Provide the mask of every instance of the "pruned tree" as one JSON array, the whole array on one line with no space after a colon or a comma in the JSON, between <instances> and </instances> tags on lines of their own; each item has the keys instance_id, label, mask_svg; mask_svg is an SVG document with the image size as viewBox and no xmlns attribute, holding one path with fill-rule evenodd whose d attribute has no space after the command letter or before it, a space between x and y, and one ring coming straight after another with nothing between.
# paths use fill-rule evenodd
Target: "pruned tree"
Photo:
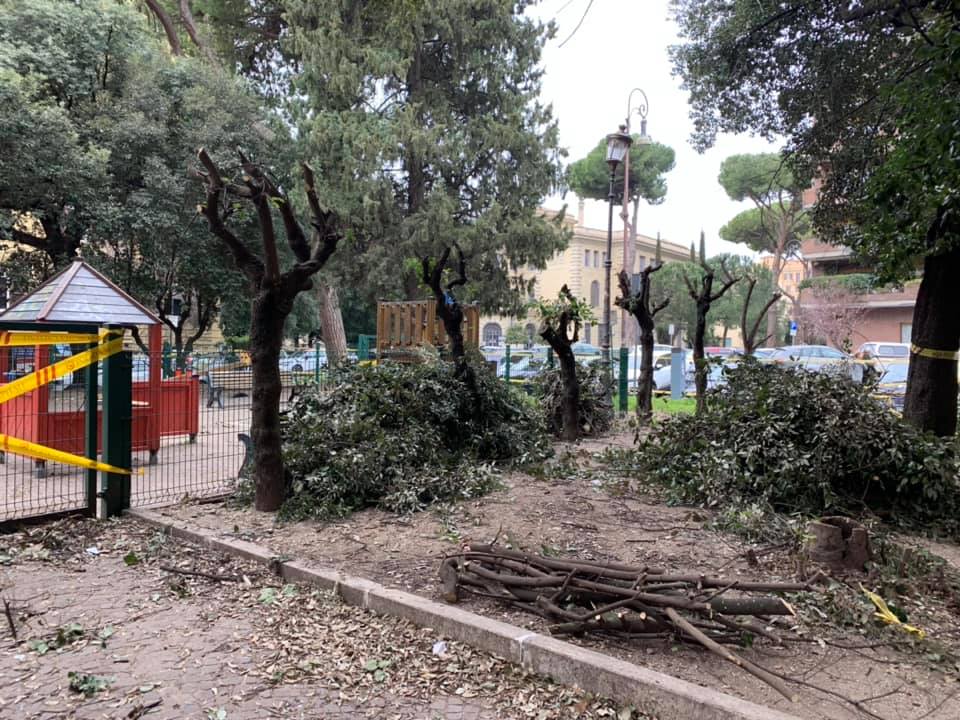
<instances>
[{"instance_id":1,"label":"pruned tree","mask_svg":"<svg viewBox=\"0 0 960 720\"><path fill-rule=\"evenodd\" d=\"M450 354L455 364L458 377L462 377L470 370L465 358L465 346L462 327L465 316L461 305L452 292L455 287L467 284L466 267L466 260L462 251L458 245L454 244L457 251L456 276L444 286L443 276L452 251L451 246L445 246L438 261L431 266L430 257L422 258L422 270L423 282L432 290L436 303L436 313L442 322L450 344Z\"/></svg>"},{"instance_id":2,"label":"pruned tree","mask_svg":"<svg viewBox=\"0 0 960 720\"><path fill-rule=\"evenodd\" d=\"M557 301L540 300L536 305L541 318L540 334L557 355L563 387L561 398L562 420L561 439L572 442L578 438L580 432L579 409L579 386L576 369L576 360L571 346L579 340L579 331L582 323L592 321L592 313L587 303L574 297L565 283L558 294Z\"/></svg>"},{"instance_id":3,"label":"pruned tree","mask_svg":"<svg viewBox=\"0 0 960 720\"><path fill-rule=\"evenodd\" d=\"M338 220L333 213L322 209L315 187L313 170L305 162L302 167L313 237L309 241L286 195L261 168L239 152L242 174L241 182L225 181L218 166L205 149L200 149L197 156L203 169L194 171L206 186L206 199L199 209L207 221L210 232L228 248L238 268L248 280L251 293L250 352L252 367L252 408L251 435L254 445L255 507L263 511L276 511L285 499L285 480L281 445L279 409L281 393L279 359L286 319L293 309L297 295L312 288L312 278L326 263L335 250L342 235ZM259 225L262 257L255 255L226 224L238 200L253 204ZM288 246L296 261L286 272L281 270L273 216L274 206L279 210Z\"/></svg>"},{"instance_id":4,"label":"pruned tree","mask_svg":"<svg viewBox=\"0 0 960 720\"><path fill-rule=\"evenodd\" d=\"M663 267L661 256L661 246L658 239L655 262L647 266L640 274L640 284L636 291L632 290L630 277L626 271L621 270L618 277L621 296L616 299L615 303L635 317L640 328L641 362L637 388L637 420L642 424L648 423L652 415L653 357L655 316L670 304L670 297L665 298L652 307L650 294L651 276Z\"/></svg>"},{"instance_id":5,"label":"pruned tree","mask_svg":"<svg viewBox=\"0 0 960 720\"><path fill-rule=\"evenodd\" d=\"M761 310L750 324L748 320L752 297L758 281L756 277L749 273L744 273L741 278L746 281L746 289L741 311L741 317L740 326L744 353L749 356L753 354L756 348L761 346L772 337L768 330L768 334L758 340L757 336L762 321L782 296L780 291L774 291Z\"/></svg>"},{"instance_id":6,"label":"pruned tree","mask_svg":"<svg viewBox=\"0 0 960 720\"><path fill-rule=\"evenodd\" d=\"M712 303L720 299L740 278L732 276L727 270L725 262L721 257L720 264L723 275L723 284L719 290L714 293L715 268L707 262L705 254L705 237L701 231L699 260L703 273L700 279L700 288L696 288L694 282L688 275L684 274L684 279L690 297L694 300L696 307L696 322L693 340L693 355L695 367L696 411L699 415L706 410L706 394L708 370L704 347L704 339L707 327L706 320Z\"/></svg>"}]
</instances>

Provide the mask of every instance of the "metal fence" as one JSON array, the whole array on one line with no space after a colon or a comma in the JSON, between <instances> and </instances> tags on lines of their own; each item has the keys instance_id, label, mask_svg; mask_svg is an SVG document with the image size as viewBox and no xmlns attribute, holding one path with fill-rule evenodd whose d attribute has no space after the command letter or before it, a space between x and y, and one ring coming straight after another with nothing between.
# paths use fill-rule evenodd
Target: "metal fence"
<instances>
[{"instance_id":1,"label":"metal fence","mask_svg":"<svg viewBox=\"0 0 960 720\"><path fill-rule=\"evenodd\" d=\"M126 384L128 415L124 417L133 472L129 484L129 504L134 507L157 506L194 498L221 496L234 491L250 450L252 370L246 357L223 353L195 354L180 361L168 351L155 354L134 352L129 355L130 380ZM90 365L0 405L0 431L5 437L22 438L75 456L104 457L100 418L105 405L104 363ZM0 449L0 522L81 510L92 511L104 479L97 472L53 459L38 460ZM323 358L317 350L281 358L282 411L288 409L294 397L309 388L324 388L328 381ZM43 348L0 348L0 386L88 346L55 346ZM523 355L507 356L501 375L508 382L530 383L529 378L518 377ZM626 410L626 352L618 362L617 407ZM161 368L161 382L151 384L151 368L156 362ZM97 437L97 449L91 448L91 437ZM87 411L96 405L96 414Z\"/></svg>"},{"instance_id":2,"label":"metal fence","mask_svg":"<svg viewBox=\"0 0 960 720\"><path fill-rule=\"evenodd\" d=\"M167 353L130 353L129 441L131 453L130 506L139 507L168 504L188 498L203 498L227 494L235 488L247 453L251 418L252 370L243 358L225 354L193 355L178 371L176 359ZM94 364L0 405L0 433L12 438L20 438L73 455L89 455L87 423L102 416L104 388L103 367ZM0 522L94 508L97 490L103 482L96 474L70 463L27 458L12 452L0 452ZM70 348L30 348L0 348L0 386L70 354ZM281 411L287 409L294 397L308 388L325 385L326 372L317 362L283 359L281 366L282 392ZM150 367L156 361L163 369L160 385L150 384ZM95 417L87 412L91 400L98 405ZM95 374L97 382L88 387L85 380ZM104 438L97 437L101 459Z\"/></svg>"}]
</instances>

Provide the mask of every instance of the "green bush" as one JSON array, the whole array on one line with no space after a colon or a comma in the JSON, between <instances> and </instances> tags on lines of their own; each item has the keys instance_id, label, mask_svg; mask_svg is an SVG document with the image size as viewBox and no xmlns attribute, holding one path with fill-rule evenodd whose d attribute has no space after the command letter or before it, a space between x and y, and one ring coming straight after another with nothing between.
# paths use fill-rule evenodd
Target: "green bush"
<instances>
[{"instance_id":1,"label":"green bush","mask_svg":"<svg viewBox=\"0 0 960 720\"><path fill-rule=\"evenodd\" d=\"M577 362L577 374L579 385L579 414L581 429L581 435L586 437L601 435L611 428L614 418L612 394L605 378L602 363L596 362L589 365ZM561 370L556 366L537 375L534 385L536 394L543 406L549 432L558 436L563 428L561 398L562 392Z\"/></svg>"},{"instance_id":2,"label":"green bush","mask_svg":"<svg viewBox=\"0 0 960 720\"><path fill-rule=\"evenodd\" d=\"M285 518L336 517L370 506L397 512L413 512L438 501L465 499L489 492L497 483L496 466L542 459L551 452L540 411L524 402L519 392L495 378L491 372L474 364L475 387L456 377L451 363L400 364L387 362L373 366L344 368L331 374L332 389L324 393L311 392L300 397L283 419L284 459L291 476L290 493L280 515Z\"/></svg>"},{"instance_id":3,"label":"green bush","mask_svg":"<svg viewBox=\"0 0 960 720\"><path fill-rule=\"evenodd\" d=\"M960 526L960 465L957 442L933 437L906 424L868 394L870 389L855 385L844 377L745 362L726 371L727 384L712 390L707 412L700 416L675 416L665 420L637 449L623 456L630 472L663 484L674 501L699 503L724 509L762 501L786 512L874 514L895 524L921 530L938 530L957 537Z\"/></svg>"}]
</instances>

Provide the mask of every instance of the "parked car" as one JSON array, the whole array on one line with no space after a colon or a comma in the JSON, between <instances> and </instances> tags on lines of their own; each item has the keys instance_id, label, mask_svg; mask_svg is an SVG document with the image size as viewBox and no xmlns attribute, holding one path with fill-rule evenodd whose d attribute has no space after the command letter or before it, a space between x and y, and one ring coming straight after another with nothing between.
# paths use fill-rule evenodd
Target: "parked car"
<instances>
[{"instance_id":1,"label":"parked car","mask_svg":"<svg viewBox=\"0 0 960 720\"><path fill-rule=\"evenodd\" d=\"M909 363L901 361L889 361L883 365L881 375L875 392L877 396L899 412L903 412Z\"/></svg>"},{"instance_id":2,"label":"parked car","mask_svg":"<svg viewBox=\"0 0 960 720\"><path fill-rule=\"evenodd\" d=\"M832 347L819 345L794 345L777 348L769 360L776 364L788 367L797 367L813 371L845 373L849 375L853 381L859 383L864 381L864 366L849 355Z\"/></svg>"},{"instance_id":3,"label":"parked car","mask_svg":"<svg viewBox=\"0 0 960 720\"><path fill-rule=\"evenodd\" d=\"M295 351L283 353L279 360L279 366L281 370L297 372L312 372L316 370L319 362L319 367L324 368L327 364L327 357L324 350L319 351L310 350L306 351Z\"/></svg>"},{"instance_id":4,"label":"parked car","mask_svg":"<svg viewBox=\"0 0 960 720\"><path fill-rule=\"evenodd\" d=\"M776 348L756 348L753 353L753 357L754 357L761 362L772 358L776 352Z\"/></svg>"},{"instance_id":5,"label":"parked car","mask_svg":"<svg viewBox=\"0 0 960 720\"><path fill-rule=\"evenodd\" d=\"M906 343L868 342L862 344L854 354L855 358L863 360L881 359L909 360L910 350L910 345Z\"/></svg>"}]
</instances>

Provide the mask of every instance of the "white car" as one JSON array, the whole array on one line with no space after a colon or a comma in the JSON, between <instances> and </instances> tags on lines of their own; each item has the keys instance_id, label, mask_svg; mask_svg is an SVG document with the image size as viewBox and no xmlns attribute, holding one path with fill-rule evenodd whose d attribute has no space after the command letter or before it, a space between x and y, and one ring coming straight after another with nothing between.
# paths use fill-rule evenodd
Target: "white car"
<instances>
[{"instance_id":1,"label":"white car","mask_svg":"<svg viewBox=\"0 0 960 720\"><path fill-rule=\"evenodd\" d=\"M884 360L894 359L899 360L909 360L910 352L910 344L906 343L880 342L868 342L862 344L853 356L858 359L867 360L880 358Z\"/></svg>"}]
</instances>

